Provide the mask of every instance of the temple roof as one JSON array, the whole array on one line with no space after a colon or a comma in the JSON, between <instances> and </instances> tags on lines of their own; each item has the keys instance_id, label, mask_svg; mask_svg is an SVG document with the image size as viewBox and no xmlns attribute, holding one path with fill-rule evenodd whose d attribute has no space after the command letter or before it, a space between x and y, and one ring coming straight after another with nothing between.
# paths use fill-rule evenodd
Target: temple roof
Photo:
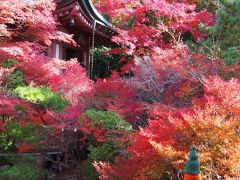
<instances>
[{"instance_id":1,"label":"temple roof","mask_svg":"<svg viewBox=\"0 0 240 180\"><path fill-rule=\"evenodd\" d=\"M55 12L55 14L61 22L65 25L71 21L72 19L73 23L71 26L77 29L87 32L91 32L95 25L95 30L96 34L105 37L109 38L110 37L114 34L113 27L95 8L91 0L59 0L57 4L57 8Z\"/></svg>"}]
</instances>

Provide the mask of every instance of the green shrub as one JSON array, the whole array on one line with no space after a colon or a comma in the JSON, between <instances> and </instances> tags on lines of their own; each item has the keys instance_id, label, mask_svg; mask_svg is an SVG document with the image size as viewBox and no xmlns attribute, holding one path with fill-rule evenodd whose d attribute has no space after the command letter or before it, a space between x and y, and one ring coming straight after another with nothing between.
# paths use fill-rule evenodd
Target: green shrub
<instances>
[{"instance_id":1,"label":"green shrub","mask_svg":"<svg viewBox=\"0 0 240 180\"><path fill-rule=\"evenodd\" d=\"M13 90L18 87L21 86L25 86L26 84L25 79L24 81L24 76L22 71L18 69L15 70L15 71L10 74L6 76L5 83L7 89L9 90ZM7 68L12 68L12 67L17 65L19 63L15 60L13 59L9 59L5 61L5 62L0 65L0 67Z\"/></svg>"},{"instance_id":2,"label":"green shrub","mask_svg":"<svg viewBox=\"0 0 240 180\"><path fill-rule=\"evenodd\" d=\"M19 63L15 60L13 59L9 59L7 60L3 63L0 65L0 67L6 68L10 68L18 64Z\"/></svg>"},{"instance_id":3,"label":"green shrub","mask_svg":"<svg viewBox=\"0 0 240 180\"><path fill-rule=\"evenodd\" d=\"M41 105L46 108L48 109L52 109L58 111L63 111L64 109L68 104L68 102L61 97L59 93L55 92L52 92L50 88L44 86L38 87L34 87L33 83L29 85L24 87L19 87L14 90L14 91L16 94L16 95L33 103Z\"/></svg>"},{"instance_id":4,"label":"green shrub","mask_svg":"<svg viewBox=\"0 0 240 180\"><path fill-rule=\"evenodd\" d=\"M117 138L119 137L114 134L109 134L105 135L107 137L107 141L102 143L96 142L92 136L89 137L89 142L90 140L91 144L88 148L89 153L88 156L87 160L84 162L83 166L82 171L86 180L94 180L99 179L98 177L99 175L92 164L95 161L113 162L114 161L114 157L121 151L125 150L127 146L125 143L119 143ZM91 121L91 125L97 125L106 128L110 130L126 131L130 131L133 129L132 128L131 124L127 122L115 113L111 111L98 111L95 109L90 109L85 112L83 116L89 118Z\"/></svg>"},{"instance_id":5,"label":"green shrub","mask_svg":"<svg viewBox=\"0 0 240 180\"><path fill-rule=\"evenodd\" d=\"M94 109L89 109L91 110L87 110L84 114L84 116L90 118L91 120L91 124L94 125L99 125L105 128L107 128L113 130L128 131L132 130L132 128L131 124L127 122L116 114L114 112L110 111L98 111Z\"/></svg>"},{"instance_id":6,"label":"green shrub","mask_svg":"<svg viewBox=\"0 0 240 180\"><path fill-rule=\"evenodd\" d=\"M23 72L18 69L17 69L6 77L6 85L8 89L13 90L17 88L18 87L26 86L26 83L24 79Z\"/></svg>"},{"instance_id":7,"label":"green shrub","mask_svg":"<svg viewBox=\"0 0 240 180\"><path fill-rule=\"evenodd\" d=\"M26 142L27 144L36 145L39 143L40 139L46 139L48 136L47 130L40 126L39 126L32 122L29 122L24 125L25 126L20 126L18 122L14 121L11 121L5 126L6 130L7 131L4 131L0 132L0 149L1 151L5 151L11 149L16 149L17 145L22 142ZM38 131L38 134L35 133Z\"/></svg>"},{"instance_id":8,"label":"green shrub","mask_svg":"<svg viewBox=\"0 0 240 180\"><path fill-rule=\"evenodd\" d=\"M91 145L88 149L90 152L88 156L89 159L100 161L105 161L112 162L114 161L114 157L122 148L118 143L110 142L106 142L96 147L92 146Z\"/></svg>"},{"instance_id":9,"label":"green shrub","mask_svg":"<svg viewBox=\"0 0 240 180\"><path fill-rule=\"evenodd\" d=\"M0 150L2 151L7 150L12 147L13 143L12 139L9 137L8 133L7 133L3 131L1 132L0 133L0 143L1 141L0 146Z\"/></svg>"},{"instance_id":10,"label":"green shrub","mask_svg":"<svg viewBox=\"0 0 240 180\"><path fill-rule=\"evenodd\" d=\"M38 138L35 134L35 132L38 127L35 123L31 122L26 123L24 126L20 126L17 122L13 121L13 122L7 124L6 126L7 132L8 132L10 137L14 138L15 143L16 142L23 141L28 143L29 144L35 144L39 142L39 136Z\"/></svg>"},{"instance_id":11,"label":"green shrub","mask_svg":"<svg viewBox=\"0 0 240 180\"><path fill-rule=\"evenodd\" d=\"M0 179L5 180L35 180L44 175L44 172L41 171L37 169L30 163L17 163L19 164L14 164L14 165L9 167L5 169L0 170Z\"/></svg>"},{"instance_id":12,"label":"green shrub","mask_svg":"<svg viewBox=\"0 0 240 180\"><path fill-rule=\"evenodd\" d=\"M99 179L98 177L99 175L92 164L95 161L100 161L109 162L113 163L114 159L114 158L119 152L119 151L123 149L123 147L119 146L119 143L109 142L110 141L103 143L95 147L93 146L89 146L88 150L89 150L88 158L87 159L83 164L82 173L83 171L84 177L88 180L94 180Z\"/></svg>"}]
</instances>

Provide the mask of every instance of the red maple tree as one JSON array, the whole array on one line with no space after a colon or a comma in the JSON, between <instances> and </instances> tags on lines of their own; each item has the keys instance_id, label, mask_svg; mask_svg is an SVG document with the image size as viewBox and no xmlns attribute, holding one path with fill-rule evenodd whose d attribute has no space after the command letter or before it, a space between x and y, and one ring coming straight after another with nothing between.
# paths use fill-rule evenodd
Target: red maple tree
<instances>
[{"instance_id":1,"label":"red maple tree","mask_svg":"<svg viewBox=\"0 0 240 180\"><path fill-rule=\"evenodd\" d=\"M74 60L69 61L57 60L53 58L45 56L44 53L53 40L62 41L76 45L71 35L58 31L57 27L59 23L52 13L56 7L55 1L51 0L32 1L26 0L22 1L18 0L11 0L9 1L1 1L0 6L0 65L0 82L1 86L0 95L0 117L1 131L7 131L5 127L10 123L16 123L22 126L26 126L29 121L39 126L45 127L45 126L56 129L60 129L67 126L73 128L78 127L78 119L83 110L83 105L82 94L92 91L92 81L87 78L85 70ZM65 111L61 112L39 105L39 102L29 101L28 99L23 100L15 95L14 90L19 86L27 86L33 83L35 88L50 87L52 94L57 93L60 99L68 100L68 105L65 106ZM35 147L23 142L19 144L19 151L26 151ZM14 89L9 89L9 78L14 82L22 78L21 82L26 84L17 85ZM21 73L16 78L14 73ZM9 62L15 62L9 66ZM34 92L33 94L29 96L34 96Z\"/></svg>"},{"instance_id":2,"label":"red maple tree","mask_svg":"<svg viewBox=\"0 0 240 180\"><path fill-rule=\"evenodd\" d=\"M122 74L131 73L131 77L124 79L125 83L135 89L135 96L141 99L148 111L148 126L136 133L135 140L127 150L130 158L116 157L114 165L107 162L95 162L94 166L99 173L101 179L154 179L169 178L178 179L182 175L188 149L194 142L199 148L202 165L203 177L206 179L218 177L233 178L239 177L239 168L238 163L240 155L237 151L239 147L238 128L238 106L237 100L239 95L237 89L239 82L235 79L228 81L222 80L231 77L239 78L236 72L238 65L227 67L217 54L209 57L200 50L193 52L184 42L187 34L196 43L199 39L208 36L198 26L202 24L209 26L215 25L215 16L206 10L196 11L195 1L167 1L163 0L131 1L113 1L103 0L95 2L101 12L108 14L116 25L118 34L112 41L123 45L123 49L112 50L113 53L125 53L132 56L132 60L123 69Z\"/></svg>"}]
</instances>

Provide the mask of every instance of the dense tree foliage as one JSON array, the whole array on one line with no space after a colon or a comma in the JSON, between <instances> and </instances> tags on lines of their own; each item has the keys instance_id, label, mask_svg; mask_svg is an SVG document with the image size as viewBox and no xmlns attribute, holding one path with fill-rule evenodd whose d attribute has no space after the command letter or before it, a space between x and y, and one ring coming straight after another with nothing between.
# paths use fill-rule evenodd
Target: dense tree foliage
<instances>
[{"instance_id":1,"label":"dense tree foliage","mask_svg":"<svg viewBox=\"0 0 240 180\"><path fill-rule=\"evenodd\" d=\"M53 1L45 0L37 1L23 0L4 1L0 5L0 123L0 151L5 152L23 152L51 148L51 141L56 141L63 128L75 129L81 131L82 137L78 141L87 146L89 154L83 165L82 171L86 179L149 179L182 179L184 165L189 147L194 143L199 149L203 179L236 179L240 177L240 140L239 136L240 118L239 92L240 84L239 77L238 36L239 2L235 0L210 0L206 1L198 0L143 0L139 1L125 0L95 0L94 2L101 12L108 15L116 28L117 35L112 40L119 46L106 52L111 58L119 56L122 58L113 60L119 72L110 72L109 68L104 79L97 78L95 83L90 80L76 59L68 61L57 60L44 55L47 46L54 40L63 41L75 45L70 36L56 30L58 23L52 14L55 8ZM20 166L16 164L6 171L3 177L10 177L11 172L20 173L15 169ZM24 172L30 175L27 163ZM104 64L109 64L109 56ZM99 55L104 63L105 57ZM33 170L32 174L38 174Z\"/></svg>"},{"instance_id":2,"label":"dense tree foliage","mask_svg":"<svg viewBox=\"0 0 240 180\"><path fill-rule=\"evenodd\" d=\"M90 92L92 88L92 81L87 78L84 68L79 65L77 60L64 61L51 58L44 55L48 45L54 40L61 40L75 45L76 43L72 40L70 35L57 31L57 25L58 23L53 15L55 4L53 1L28 1L30 0L22 1L15 0L13 1L1 1L0 8L0 35L1 39L0 50L0 81L1 85L0 94L0 115L1 138L4 142L1 145L1 151L6 151L19 149L22 152L37 148L43 148L48 140L45 136L41 138L42 131L43 127L53 128L58 132L58 128L63 128L67 126L74 127L78 125L77 119L83 110L82 94Z\"/></svg>"},{"instance_id":3,"label":"dense tree foliage","mask_svg":"<svg viewBox=\"0 0 240 180\"><path fill-rule=\"evenodd\" d=\"M211 53L215 53L219 55L219 57L224 58L224 59L228 65L232 65L237 62L238 62L240 58L238 45L239 43L239 31L237 27L239 26L239 12L240 2L236 0L230 1L225 1L221 0L216 2L217 6L216 15L217 21L215 26L207 29L208 33L211 38L209 38L206 42L207 46L209 46L211 51Z\"/></svg>"},{"instance_id":4,"label":"dense tree foliage","mask_svg":"<svg viewBox=\"0 0 240 180\"><path fill-rule=\"evenodd\" d=\"M132 56L132 61L122 68L122 74L131 72L134 76L123 79L125 83L134 89L134 96L142 103L141 108L148 112L147 121L148 126L142 129L135 135L135 139L127 151L129 158L116 157L114 164L95 161L94 165L100 174L101 179L177 179L181 177L188 148L194 143L199 146L200 156L202 163L202 172L204 179L219 178L239 178L239 162L240 154L237 152L239 148L239 117L237 111L237 93L234 89L238 87L238 64L227 66L223 61L238 61L237 54L230 50L238 38L234 37L238 33L233 33L238 13L234 9L238 6L238 1L153 1L107 1L96 1L96 5L100 6L99 10L107 14L112 18L112 22L116 24L119 35L113 38L115 42L123 45L122 49L113 50L113 53L125 53ZM234 78L228 82L222 79ZM234 40L230 41L229 32ZM231 16L231 21L226 18Z\"/></svg>"}]
</instances>

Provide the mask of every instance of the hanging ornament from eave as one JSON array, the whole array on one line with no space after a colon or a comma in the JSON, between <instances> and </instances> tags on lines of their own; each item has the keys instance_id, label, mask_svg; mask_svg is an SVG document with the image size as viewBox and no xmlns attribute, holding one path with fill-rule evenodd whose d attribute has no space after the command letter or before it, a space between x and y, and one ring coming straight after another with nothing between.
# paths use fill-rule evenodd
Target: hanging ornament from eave
<instances>
[{"instance_id":1,"label":"hanging ornament from eave","mask_svg":"<svg viewBox=\"0 0 240 180\"><path fill-rule=\"evenodd\" d=\"M91 63L90 71L90 75L91 79L94 79L94 53L93 51L95 47L95 35L96 25L96 21L97 20L93 19L92 24L92 45L90 53L90 58L91 56L90 62L91 60L90 65Z\"/></svg>"}]
</instances>

